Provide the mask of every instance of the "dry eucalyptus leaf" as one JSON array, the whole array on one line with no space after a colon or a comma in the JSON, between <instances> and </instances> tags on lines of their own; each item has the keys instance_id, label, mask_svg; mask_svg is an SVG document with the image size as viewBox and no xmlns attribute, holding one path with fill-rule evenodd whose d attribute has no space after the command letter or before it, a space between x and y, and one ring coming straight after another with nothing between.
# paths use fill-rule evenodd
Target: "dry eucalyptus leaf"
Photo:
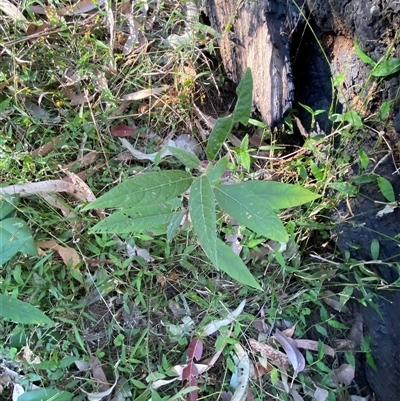
<instances>
[{"instance_id":1,"label":"dry eucalyptus leaf","mask_svg":"<svg viewBox=\"0 0 400 401\"><path fill-rule=\"evenodd\" d=\"M246 301L247 300L243 300L240 304L237 309L232 312L229 313L226 319L218 320L216 320L212 322L205 326L202 332L201 337L209 336L219 330L220 327L226 326L233 322L242 312L244 308Z\"/></svg>"},{"instance_id":2,"label":"dry eucalyptus leaf","mask_svg":"<svg viewBox=\"0 0 400 401\"><path fill-rule=\"evenodd\" d=\"M306 349L314 351L318 351L319 349L319 344L317 341L305 339L296 339L295 341L298 348ZM325 355L328 355L332 357L335 357L335 351L330 346L323 344L324 351Z\"/></svg>"},{"instance_id":3,"label":"dry eucalyptus leaf","mask_svg":"<svg viewBox=\"0 0 400 401\"><path fill-rule=\"evenodd\" d=\"M0 10L10 17L13 21L17 22L21 22L28 23L28 22L21 11L13 4L10 1L6 0L0 0Z\"/></svg>"},{"instance_id":4,"label":"dry eucalyptus leaf","mask_svg":"<svg viewBox=\"0 0 400 401\"><path fill-rule=\"evenodd\" d=\"M258 352L271 363L284 370L289 370L291 366L288 356L280 351L267 344L261 343L253 339L250 339L249 342L252 349L256 352Z\"/></svg>"},{"instance_id":5,"label":"dry eucalyptus leaf","mask_svg":"<svg viewBox=\"0 0 400 401\"><path fill-rule=\"evenodd\" d=\"M13 388L12 401L17 401L20 396L25 393L24 387L21 385L17 383L14 383Z\"/></svg>"},{"instance_id":6,"label":"dry eucalyptus leaf","mask_svg":"<svg viewBox=\"0 0 400 401\"><path fill-rule=\"evenodd\" d=\"M73 266L76 266L79 262L80 264L81 259L79 255L76 250L73 249L68 247L64 247L56 243L56 242L52 240L50 241L44 241L36 243L36 245L40 248L45 249L49 249L54 250L59 254L63 261L66 266L72 261Z\"/></svg>"},{"instance_id":7,"label":"dry eucalyptus leaf","mask_svg":"<svg viewBox=\"0 0 400 401\"><path fill-rule=\"evenodd\" d=\"M316 387L316 389L313 395L313 396L315 399L315 401L326 401L327 397L328 399L329 394L328 390L318 387Z\"/></svg>"},{"instance_id":8,"label":"dry eucalyptus leaf","mask_svg":"<svg viewBox=\"0 0 400 401\"><path fill-rule=\"evenodd\" d=\"M336 380L339 384L343 384L347 386L349 386L352 382L354 378L355 374L355 370L354 369L351 365L347 364L343 364L339 367L340 368L334 369L334 376Z\"/></svg>"},{"instance_id":9,"label":"dry eucalyptus leaf","mask_svg":"<svg viewBox=\"0 0 400 401\"><path fill-rule=\"evenodd\" d=\"M295 371L295 376L305 368L305 360L303 356L296 345L296 341L288 337L277 329L276 329L274 337L281 345L285 351Z\"/></svg>"},{"instance_id":10,"label":"dry eucalyptus leaf","mask_svg":"<svg viewBox=\"0 0 400 401\"><path fill-rule=\"evenodd\" d=\"M170 89L170 85L165 85L158 87L149 89L145 89L141 90L122 96L122 100L125 101L134 101L143 99L158 95L167 90Z\"/></svg>"},{"instance_id":11,"label":"dry eucalyptus leaf","mask_svg":"<svg viewBox=\"0 0 400 401\"><path fill-rule=\"evenodd\" d=\"M100 393L109 390L110 386L105 375L103 368L102 368L100 360L96 357L91 356L93 357L90 357L89 363L92 374L93 379L97 382L98 386L98 389Z\"/></svg>"}]
</instances>

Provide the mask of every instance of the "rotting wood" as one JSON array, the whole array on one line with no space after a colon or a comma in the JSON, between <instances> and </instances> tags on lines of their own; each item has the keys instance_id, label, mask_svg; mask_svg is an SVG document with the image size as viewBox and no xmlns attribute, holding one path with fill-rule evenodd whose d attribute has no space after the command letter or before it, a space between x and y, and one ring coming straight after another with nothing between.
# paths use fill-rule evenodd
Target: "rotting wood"
<instances>
[{"instance_id":1,"label":"rotting wood","mask_svg":"<svg viewBox=\"0 0 400 401\"><path fill-rule=\"evenodd\" d=\"M225 69L228 75L235 83L239 82L246 68L250 67L253 74L254 86L253 97L254 103L260 112L264 121L271 127L279 126L282 122L284 116L292 106L294 91L290 61L290 43L291 31L296 23L291 18L296 12L290 2L274 2L266 0L253 1L241 0L209 0L206 6L206 11L212 27L223 36L219 43Z\"/></svg>"}]
</instances>

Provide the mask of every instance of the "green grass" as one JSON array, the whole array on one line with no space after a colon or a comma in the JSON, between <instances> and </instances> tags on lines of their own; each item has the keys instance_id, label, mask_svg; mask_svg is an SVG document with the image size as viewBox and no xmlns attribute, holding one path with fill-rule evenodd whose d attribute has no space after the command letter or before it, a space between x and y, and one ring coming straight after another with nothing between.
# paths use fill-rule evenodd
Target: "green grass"
<instances>
[{"instance_id":1,"label":"green grass","mask_svg":"<svg viewBox=\"0 0 400 401\"><path fill-rule=\"evenodd\" d=\"M16 381L26 388L33 383L41 388L53 388L71 393L75 400L87 399L85 392L102 391L101 376L105 374L110 388L118 376L114 392L133 400L169 400L185 387L185 382L177 381L154 390L150 384L162 378L173 379L172 367L187 363L187 348L192 338L199 337L208 323L223 319L246 298L245 311L214 335L204 336L203 362L223 347L221 355L210 370L198 377L199 399L221 399L221 391L234 391L230 383L236 369L240 346L254 364L261 357L248 345L252 338L264 343L274 330L295 327L293 338L320 340L319 351L305 351L306 370L295 379L299 392L315 391L315 385L327 389L330 401L348 393L346 386L336 387L332 384L333 360L324 354L322 343L335 347L334 340L345 337L352 323L348 317L325 305L326 289L334 289L343 304L353 295L348 270L356 270L366 299L370 288L378 285L365 263L337 259L329 237L333 223L326 217L340 199L355 195L358 188L347 183L346 176L351 163L345 147L354 143L359 128L341 116L343 123L337 126L343 140L339 150L334 149L334 136L310 138L303 147L307 152L285 162L264 159L282 156L281 150L253 151L244 138L255 130L252 126L233 129L242 145L227 143L219 155L229 154L229 175L243 181L258 174L264 179L273 171L277 180L288 183L298 183L322 195L321 199L306 206L292 208L279 215L290 236L289 242L282 246L244 227L239 227L223 213L217 214L217 230L220 238L229 243L227 235L238 235L244 261L262 287L262 293L242 285L213 267L199 245L189 221L184 222L171 242L150 233L130 235L92 234L90 229L108 214L109 210L82 210L89 200L78 200L73 193L55 193L52 200L39 194L23 197L16 204L14 214L25 222L39 251L38 256L19 253L3 265L0 274L1 293L34 305L55 322L54 326L24 324L5 319L0 320L0 364L21 375ZM205 160L204 121L199 121L192 109L194 102L214 118L224 115L223 102L216 94L223 91L224 73L213 73L218 56L208 57L216 39L200 29L188 44L177 48L169 47L164 41L171 33L182 34L185 28L183 3L176 1L161 4L159 9L150 8L146 25L141 18L140 9L134 10L142 47L135 46L129 55L124 56L122 36L127 29L126 16L113 10L117 33L114 48L110 51L110 25L104 6L90 14L57 16L36 14L29 10L30 3L22 1L21 8L30 24L24 24L2 13L2 46L0 78L0 169L3 186L64 179L69 171L80 176L97 198L118 184L140 172L184 169L181 163L169 156L157 165L147 160L122 157L123 148L118 138L112 135L112 127L120 123L137 129L137 136L128 139L134 147L144 153L158 152L162 142L171 134L190 133L202 146L201 160ZM284 377L276 366L260 378L252 378L248 385L256 399L291 399L281 384ZM163 86L169 87L153 97L146 96L120 108L123 96ZM27 25L48 22L51 27L33 39L26 38ZM87 94L91 101L76 105L76 99L64 88L68 78L76 83L66 87L80 96ZM337 351L338 362L354 364L354 355L347 351ZM272 147L278 144L274 134L264 127L263 136ZM13 385L7 385L0 393L6 399L11 399ZM47 152L38 151L57 138L54 147ZM99 370L88 363L96 357L101 365ZM188 197L184 194L180 200L187 206ZM261 320L265 320L266 330L260 331ZM83 162L88 155L93 157L88 165ZM290 386L293 373L290 369L288 381ZM320 259L309 257L316 251Z\"/></svg>"}]
</instances>

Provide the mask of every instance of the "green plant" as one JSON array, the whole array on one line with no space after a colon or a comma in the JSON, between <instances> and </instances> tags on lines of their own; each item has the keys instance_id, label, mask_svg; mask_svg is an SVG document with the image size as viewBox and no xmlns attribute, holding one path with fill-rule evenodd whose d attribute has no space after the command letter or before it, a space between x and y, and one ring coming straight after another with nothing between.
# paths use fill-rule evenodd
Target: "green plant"
<instances>
[{"instance_id":1,"label":"green plant","mask_svg":"<svg viewBox=\"0 0 400 401\"><path fill-rule=\"evenodd\" d=\"M178 197L190 189L188 207L192 225L198 241L212 264L243 284L262 289L239 256L217 236L217 220L220 214L216 207L216 201L221 210L236 219L241 225L245 226L259 235L280 242L288 242L289 236L283 224L277 215L277 211L296 206L315 200L320 196L300 186L270 181L250 181L238 183L224 183L221 178L228 167L228 159L226 155L214 164L210 163L205 172L199 176L193 175L188 172L178 170L156 171L138 175L121 183L96 200L85 206L83 210L98 208L120 208L90 229L92 233L139 234L148 231L158 234L166 234L168 242L172 239L179 227L183 215L186 211ZM211 163L215 159L235 123L248 124L252 101L252 77L250 69L247 69L237 89L238 100L234 111L230 116L218 119L207 143L207 157ZM174 154L189 170L198 167L200 163L196 156L185 150L175 150Z\"/></svg>"},{"instance_id":2,"label":"green plant","mask_svg":"<svg viewBox=\"0 0 400 401\"><path fill-rule=\"evenodd\" d=\"M4 264L8 261L15 255L20 252L28 255L35 256L37 255L36 247L30 230L25 221L15 216L15 209L19 199L18 195L11 197L3 197L0 201L0 266Z\"/></svg>"}]
</instances>

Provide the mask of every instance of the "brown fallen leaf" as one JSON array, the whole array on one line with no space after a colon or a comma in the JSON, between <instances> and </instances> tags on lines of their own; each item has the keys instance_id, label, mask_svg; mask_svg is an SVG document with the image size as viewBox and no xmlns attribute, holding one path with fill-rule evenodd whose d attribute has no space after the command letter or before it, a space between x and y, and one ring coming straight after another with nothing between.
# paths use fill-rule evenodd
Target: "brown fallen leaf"
<instances>
[{"instance_id":1,"label":"brown fallen leaf","mask_svg":"<svg viewBox=\"0 0 400 401\"><path fill-rule=\"evenodd\" d=\"M132 136L135 132L135 128L131 128L124 124L119 124L112 127L111 128L111 133L113 136L120 137L128 137Z\"/></svg>"},{"instance_id":2,"label":"brown fallen leaf","mask_svg":"<svg viewBox=\"0 0 400 401\"><path fill-rule=\"evenodd\" d=\"M252 349L256 352L258 352L272 364L277 366L282 369L287 370L291 369L291 364L287 355L267 344L261 343L253 339L250 339L249 342Z\"/></svg>"},{"instance_id":3,"label":"brown fallen leaf","mask_svg":"<svg viewBox=\"0 0 400 401\"><path fill-rule=\"evenodd\" d=\"M45 23L41 25L30 24L27 29L26 31L26 35L28 36L40 34L40 33L45 31L51 28L51 25L46 23Z\"/></svg>"},{"instance_id":4,"label":"brown fallen leaf","mask_svg":"<svg viewBox=\"0 0 400 401\"><path fill-rule=\"evenodd\" d=\"M72 261L73 266L76 266L79 262L80 264L81 259L77 251L72 248L66 247L64 247L58 244L53 240L49 241L44 241L36 243L36 244L39 248L55 250L60 256L66 266Z\"/></svg>"},{"instance_id":5,"label":"brown fallen leaf","mask_svg":"<svg viewBox=\"0 0 400 401\"><path fill-rule=\"evenodd\" d=\"M90 151L83 156L83 157L78 160L69 163L63 166L62 165L62 170L69 170L72 168L80 168L85 167L94 163L100 156L99 152L95 151ZM84 181L81 176L79 175L80 178Z\"/></svg>"},{"instance_id":6,"label":"brown fallen leaf","mask_svg":"<svg viewBox=\"0 0 400 401\"><path fill-rule=\"evenodd\" d=\"M61 89L61 92L65 94L71 102L71 106L75 106L80 105L87 103L88 103L93 99L95 95L88 96L79 94L77 94L69 88L65 86Z\"/></svg>"},{"instance_id":7,"label":"brown fallen leaf","mask_svg":"<svg viewBox=\"0 0 400 401\"><path fill-rule=\"evenodd\" d=\"M329 290L325 290L321 295L321 300L326 304L336 311L346 313L350 313L350 311L346 305L342 306L342 309L340 306L340 299L339 295L336 294Z\"/></svg>"},{"instance_id":8,"label":"brown fallen leaf","mask_svg":"<svg viewBox=\"0 0 400 401\"><path fill-rule=\"evenodd\" d=\"M73 173L67 170L65 170L65 174L67 175L66 181L70 181L74 186L76 193L80 193L88 202L93 202L96 198L92 191L89 187L80 177Z\"/></svg>"},{"instance_id":9,"label":"brown fallen leaf","mask_svg":"<svg viewBox=\"0 0 400 401\"><path fill-rule=\"evenodd\" d=\"M256 362L254 372L254 378L258 379L259 378L270 372L273 368L273 366L266 361L267 360L263 358L264 362L258 361Z\"/></svg>"},{"instance_id":10,"label":"brown fallen leaf","mask_svg":"<svg viewBox=\"0 0 400 401\"><path fill-rule=\"evenodd\" d=\"M97 357L90 356L89 363L92 374L93 379L97 382L98 386L98 392L102 392L107 391L110 387L100 361Z\"/></svg>"},{"instance_id":11,"label":"brown fallen leaf","mask_svg":"<svg viewBox=\"0 0 400 401\"><path fill-rule=\"evenodd\" d=\"M63 135L58 136L37 149L31 152L31 156L35 157L38 156L44 156L50 153L54 150L56 145L62 141Z\"/></svg>"}]
</instances>

